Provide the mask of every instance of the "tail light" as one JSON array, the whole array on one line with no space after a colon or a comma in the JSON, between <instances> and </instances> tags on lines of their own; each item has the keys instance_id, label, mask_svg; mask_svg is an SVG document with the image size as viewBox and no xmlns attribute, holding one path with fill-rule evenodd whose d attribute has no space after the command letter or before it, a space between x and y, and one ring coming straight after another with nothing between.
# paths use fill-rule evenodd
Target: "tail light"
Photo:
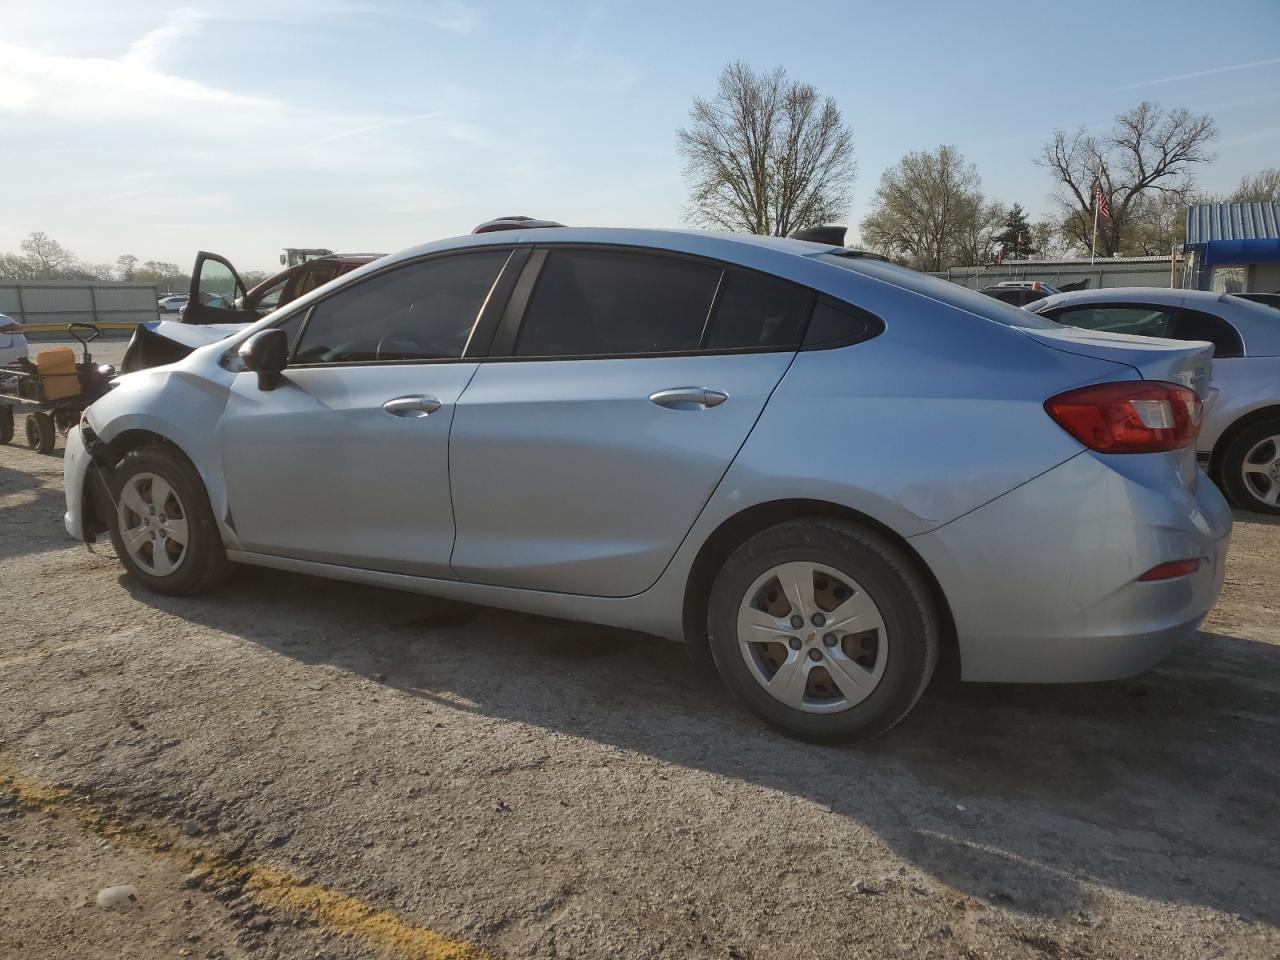
<instances>
[{"instance_id":1,"label":"tail light","mask_svg":"<svg viewBox=\"0 0 1280 960\"><path fill-rule=\"evenodd\" d=\"M1171 579L1187 575L1196 572L1203 562L1203 558L1194 558L1194 559L1174 561L1159 564L1137 578L1140 581L1147 582Z\"/></svg>"},{"instance_id":2,"label":"tail light","mask_svg":"<svg viewBox=\"0 0 1280 960\"><path fill-rule=\"evenodd\" d=\"M1188 446L1198 435L1203 415L1203 403L1192 390L1175 383L1139 380L1097 384L1069 391L1050 398L1044 404L1046 412L1066 431L1090 449L1107 453L1147 453L1168 451Z\"/></svg>"},{"instance_id":3,"label":"tail light","mask_svg":"<svg viewBox=\"0 0 1280 960\"><path fill-rule=\"evenodd\" d=\"M0 333L7 334L22 334L24 329L21 323L7 318L0 319Z\"/></svg>"}]
</instances>

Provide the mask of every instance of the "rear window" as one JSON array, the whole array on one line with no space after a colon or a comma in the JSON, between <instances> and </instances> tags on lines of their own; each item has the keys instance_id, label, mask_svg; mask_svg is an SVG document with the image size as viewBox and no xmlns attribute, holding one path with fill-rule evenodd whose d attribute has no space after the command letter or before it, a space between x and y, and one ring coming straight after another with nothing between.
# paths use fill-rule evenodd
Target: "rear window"
<instances>
[{"instance_id":1,"label":"rear window","mask_svg":"<svg viewBox=\"0 0 1280 960\"><path fill-rule=\"evenodd\" d=\"M813 298L813 293L806 288L754 272L731 270L725 274L703 346L707 350L794 347L799 342L801 329Z\"/></svg>"},{"instance_id":2,"label":"rear window","mask_svg":"<svg viewBox=\"0 0 1280 960\"><path fill-rule=\"evenodd\" d=\"M516 356L537 357L650 354L697 350L720 279L720 269L680 258L642 253L588 249L552 250L540 274L522 322L514 352Z\"/></svg>"},{"instance_id":3,"label":"rear window","mask_svg":"<svg viewBox=\"0 0 1280 960\"><path fill-rule=\"evenodd\" d=\"M814 259L879 280L1008 326L1036 329L1054 329L1057 325L1034 314L950 282L935 278L906 267L884 261L835 253L819 254Z\"/></svg>"}]
</instances>

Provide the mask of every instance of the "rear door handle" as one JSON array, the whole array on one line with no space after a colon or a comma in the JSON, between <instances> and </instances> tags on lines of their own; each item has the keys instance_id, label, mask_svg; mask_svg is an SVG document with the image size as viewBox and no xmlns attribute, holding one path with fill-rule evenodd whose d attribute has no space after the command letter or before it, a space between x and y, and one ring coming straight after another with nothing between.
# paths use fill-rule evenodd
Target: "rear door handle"
<instances>
[{"instance_id":1,"label":"rear door handle","mask_svg":"<svg viewBox=\"0 0 1280 960\"><path fill-rule=\"evenodd\" d=\"M675 387L652 393L649 398L653 403L670 409L683 410L704 410L718 405L728 399L728 394L721 391L700 387Z\"/></svg>"},{"instance_id":2,"label":"rear door handle","mask_svg":"<svg viewBox=\"0 0 1280 960\"><path fill-rule=\"evenodd\" d=\"M406 396L389 400L382 405L382 409L393 416L411 418L418 418L425 417L441 408L441 402L432 396Z\"/></svg>"}]
</instances>

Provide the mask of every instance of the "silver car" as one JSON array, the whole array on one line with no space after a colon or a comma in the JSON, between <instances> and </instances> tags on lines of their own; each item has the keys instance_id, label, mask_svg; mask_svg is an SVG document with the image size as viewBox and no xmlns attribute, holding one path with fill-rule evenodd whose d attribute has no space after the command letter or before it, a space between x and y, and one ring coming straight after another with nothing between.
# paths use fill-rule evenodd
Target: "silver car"
<instances>
[{"instance_id":1,"label":"silver car","mask_svg":"<svg viewBox=\"0 0 1280 960\"><path fill-rule=\"evenodd\" d=\"M1208 406L1197 443L1201 460L1217 483L1238 507L1280 515L1280 310L1228 294L1204 291L1152 288L1117 288L1059 294L1025 307L1039 315L1078 328L1212 343L1215 351L1213 380L1217 393Z\"/></svg>"},{"instance_id":2,"label":"silver car","mask_svg":"<svg viewBox=\"0 0 1280 960\"><path fill-rule=\"evenodd\" d=\"M843 247L794 240L670 231L551 228L489 233L420 246L365 266L178 362L128 375L89 410L65 453L66 530L87 541L108 534L128 575L155 591L181 595L214 586L235 563L277 568L639 630L683 641L695 657L712 659L730 690L765 720L794 736L843 740L883 732L909 712L941 660L969 680L1057 682L1123 677L1144 670L1193 635L1221 587L1231 517L1224 499L1198 468L1193 445L1212 370L1209 346L1082 332Z\"/></svg>"}]
</instances>

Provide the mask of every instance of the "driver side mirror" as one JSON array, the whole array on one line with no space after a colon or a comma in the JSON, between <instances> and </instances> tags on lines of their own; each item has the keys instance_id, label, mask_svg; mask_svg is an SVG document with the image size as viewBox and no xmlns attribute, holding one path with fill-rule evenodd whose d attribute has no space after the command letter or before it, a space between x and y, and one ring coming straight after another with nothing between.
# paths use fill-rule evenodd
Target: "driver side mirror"
<instances>
[{"instance_id":1,"label":"driver side mirror","mask_svg":"<svg viewBox=\"0 0 1280 960\"><path fill-rule=\"evenodd\" d=\"M251 337L242 344L238 352L245 369L256 372L258 376L258 386L260 390L273 390L281 381L281 374L287 365L288 353L288 336L284 330L276 328L261 331Z\"/></svg>"}]
</instances>

